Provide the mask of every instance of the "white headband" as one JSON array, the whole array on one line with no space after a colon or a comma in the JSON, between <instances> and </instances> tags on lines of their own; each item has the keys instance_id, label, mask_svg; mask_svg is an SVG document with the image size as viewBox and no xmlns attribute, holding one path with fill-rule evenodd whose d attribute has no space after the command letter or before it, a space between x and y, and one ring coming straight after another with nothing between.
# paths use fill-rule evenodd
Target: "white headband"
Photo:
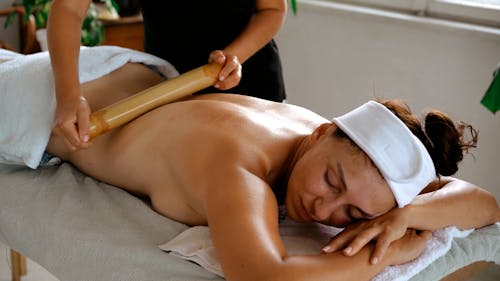
<instances>
[{"instance_id":1,"label":"white headband","mask_svg":"<svg viewBox=\"0 0 500 281\"><path fill-rule=\"evenodd\" d=\"M401 208L410 203L436 176L434 166L431 157L422 143L396 115L380 103L373 101L369 101L361 106L339 117L333 119L333 122L353 140L370 158L378 168L392 191L398 204Z\"/></svg>"}]
</instances>

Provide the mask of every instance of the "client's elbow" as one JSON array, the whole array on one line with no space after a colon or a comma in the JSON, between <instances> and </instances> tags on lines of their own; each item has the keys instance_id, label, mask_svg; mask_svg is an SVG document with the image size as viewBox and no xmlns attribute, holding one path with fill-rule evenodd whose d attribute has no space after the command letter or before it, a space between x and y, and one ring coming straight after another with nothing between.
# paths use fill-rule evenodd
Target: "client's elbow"
<instances>
[{"instance_id":1,"label":"client's elbow","mask_svg":"<svg viewBox=\"0 0 500 281\"><path fill-rule=\"evenodd\" d=\"M491 193L486 190L477 188L476 192L478 193L477 195L481 197L482 205L481 203L483 212L482 217L486 220L484 221L485 225L492 224L493 224L500 221L500 209L498 203L496 199Z\"/></svg>"}]
</instances>

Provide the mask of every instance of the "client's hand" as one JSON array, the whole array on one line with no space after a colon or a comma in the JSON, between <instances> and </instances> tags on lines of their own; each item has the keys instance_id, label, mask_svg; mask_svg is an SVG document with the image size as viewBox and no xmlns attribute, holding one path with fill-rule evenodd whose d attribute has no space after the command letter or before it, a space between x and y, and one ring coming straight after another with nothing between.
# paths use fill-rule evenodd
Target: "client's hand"
<instances>
[{"instance_id":1,"label":"client's hand","mask_svg":"<svg viewBox=\"0 0 500 281\"><path fill-rule=\"evenodd\" d=\"M432 231L420 231L409 229L402 238L395 241L391 244L388 250L387 257L389 265L396 265L406 263L411 261L421 255L427 243L432 235Z\"/></svg>"},{"instance_id":2,"label":"client's hand","mask_svg":"<svg viewBox=\"0 0 500 281\"><path fill-rule=\"evenodd\" d=\"M215 50L210 53L209 59L209 63L215 63L220 64L223 66L219 74L219 82L215 83L214 87L221 90L226 90L234 87L239 84L242 76L242 67L239 61L237 56L228 54L220 50Z\"/></svg>"},{"instance_id":3,"label":"client's hand","mask_svg":"<svg viewBox=\"0 0 500 281\"><path fill-rule=\"evenodd\" d=\"M74 151L79 149L86 148L90 145L89 140L89 118L91 111L88 102L82 95L77 98L74 98L69 100L61 101L58 100L53 129L52 133L62 138L65 142L68 148Z\"/></svg>"},{"instance_id":4,"label":"client's hand","mask_svg":"<svg viewBox=\"0 0 500 281\"><path fill-rule=\"evenodd\" d=\"M376 240L375 247L370 259L371 264L377 264L383 257L392 242L399 239L405 235L408 227L408 216L404 209L395 208L385 214L370 220L363 220L353 223L346 227L343 231L333 238L330 241L323 249L323 252L328 253L343 249L343 253L348 256L355 255L362 248L372 240Z\"/></svg>"}]
</instances>

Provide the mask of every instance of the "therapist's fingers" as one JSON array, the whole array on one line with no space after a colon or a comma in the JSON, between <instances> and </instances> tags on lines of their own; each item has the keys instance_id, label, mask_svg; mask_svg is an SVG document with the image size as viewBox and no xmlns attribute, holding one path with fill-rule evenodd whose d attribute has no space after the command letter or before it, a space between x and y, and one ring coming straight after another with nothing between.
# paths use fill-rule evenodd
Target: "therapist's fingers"
<instances>
[{"instance_id":1,"label":"therapist's fingers","mask_svg":"<svg viewBox=\"0 0 500 281\"><path fill-rule=\"evenodd\" d=\"M209 59L208 62L211 63L215 63L223 65L225 63L226 59L224 52L221 50L214 50L216 51L212 51L209 55Z\"/></svg>"},{"instance_id":2,"label":"therapist's fingers","mask_svg":"<svg viewBox=\"0 0 500 281\"><path fill-rule=\"evenodd\" d=\"M53 132L54 134L60 136L65 142L69 149L76 150L80 145L80 138L76 126L75 121L68 119L58 118L55 122Z\"/></svg>"},{"instance_id":3,"label":"therapist's fingers","mask_svg":"<svg viewBox=\"0 0 500 281\"><path fill-rule=\"evenodd\" d=\"M57 106L56 110L56 114L54 122L53 133L58 136L64 139L69 149L74 150L78 149L82 146L80 136L78 132L77 121L78 107L80 106L80 102L79 98L76 98L66 102L62 102Z\"/></svg>"},{"instance_id":4,"label":"therapist's fingers","mask_svg":"<svg viewBox=\"0 0 500 281\"><path fill-rule=\"evenodd\" d=\"M219 74L219 81L223 81L232 74L236 72L241 69L241 65L237 56L226 54L225 57L225 62Z\"/></svg>"},{"instance_id":5,"label":"therapist's fingers","mask_svg":"<svg viewBox=\"0 0 500 281\"><path fill-rule=\"evenodd\" d=\"M239 84L242 74L242 67L237 56L227 53L221 50L215 50L210 53L209 58L209 63L217 63L222 65L222 67L218 77L218 81L214 85L215 88L222 90L226 90L234 87Z\"/></svg>"},{"instance_id":6,"label":"therapist's fingers","mask_svg":"<svg viewBox=\"0 0 500 281\"><path fill-rule=\"evenodd\" d=\"M237 57L232 55L226 55L226 62L223 67L219 75L219 81L213 86L222 90L226 90L234 87L240 83L242 75L242 67Z\"/></svg>"},{"instance_id":7,"label":"therapist's fingers","mask_svg":"<svg viewBox=\"0 0 500 281\"><path fill-rule=\"evenodd\" d=\"M66 147L73 151L76 151L77 150L76 146L71 143L68 139L69 138L64 137L60 138L62 139Z\"/></svg>"},{"instance_id":8,"label":"therapist's fingers","mask_svg":"<svg viewBox=\"0 0 500 281\"><path fill-rule=\"evenodd\" d=\"M56 113L56 117L54 123L53 133L64 139L68 146L71 150L75 150L80 144L80 138L77 130L76 123L76 113L71 114L65 111L60 112L62 113Z\"/></svg>"},{"instance_id":9,"label":"therapist's fingers","mask_svg":"<svg viewBox=\"0 0 500 281\"><path fill-rule=\"evenodd\" d=\"M227 90L232 88L238 85L241 79L241 74L235 73L231 73L224 81L220 81L218 82L213 86L221 90Z\"/></svg>"},{"instance_id":10,"label":"therapist's fingers","mask_svg":"<svg viewBox=\"0 0 500 281\"><path fill-rule=\"evenodd\" d=\"M210 53L208 61L210 63L216 63L222 66L221 70L219 73L218 80L214 85L215 88L223 90L222 87L222 83L219 82L222 81L227 77L227 69L225 70L226 57L223 51L221 50L215 50Z\"/></svg>"}]
</instances>

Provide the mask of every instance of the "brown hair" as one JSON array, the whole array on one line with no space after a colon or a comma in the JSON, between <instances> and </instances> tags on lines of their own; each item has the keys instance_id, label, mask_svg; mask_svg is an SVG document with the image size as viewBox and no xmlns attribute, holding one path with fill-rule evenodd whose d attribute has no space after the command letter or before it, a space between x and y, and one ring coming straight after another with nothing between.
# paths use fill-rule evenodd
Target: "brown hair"
<instances>
[{"instance_id":1,"label":"brown hair","mask_svg":"<svg viewBox=\"0 0 500 281\"><path fill-rule=\"evenodd\" d=\"M458 168L458 163L462 160L465 153L468 153L470 148L476 147L478 135L478 131L469 124L462 122L455 122L446 114L438 110L432 110L426 113L423 117L423 122L412 113L408 105L401 100L397 99L390 100L378 99L376 101L384 105L396 115L401 120L402 120L415 136L417 136L424 145L429 153L434 163L436 174L444 176L450 176L457 172Z\"/></svg>"}]
</instances>

